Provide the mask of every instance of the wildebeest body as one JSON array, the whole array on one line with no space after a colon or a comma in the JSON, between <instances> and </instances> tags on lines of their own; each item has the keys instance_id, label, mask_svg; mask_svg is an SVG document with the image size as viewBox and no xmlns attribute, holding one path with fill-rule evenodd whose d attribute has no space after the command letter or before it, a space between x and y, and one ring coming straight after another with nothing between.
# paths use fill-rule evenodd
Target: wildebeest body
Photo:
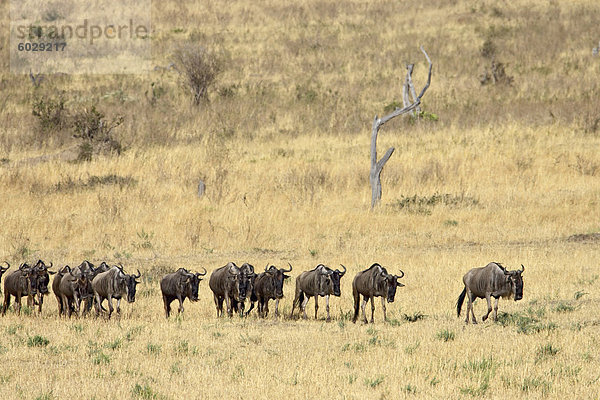
<instances>
[{"instance_id":1,"label":"wildebeest body","mask_svg":"<svg viewBox=\"0 0 600 400\"><path fill-rule=\"evenodd\" d=\"M457 316L460 316L461 308L466 296L468 300L467 313L465 322L469 323L469 313L471 313L473 323L477 324L473 308L473 302L478 298L485 298L487 302L488 308L487 313L481 317L484 322L492 311L491 301L491 297L495 297L494 313L493 318L497 321L497 316L498 302L500 297L509 298L514 297L515 302L523 298L523 282L521 274L524 270L523 264L521 270L508 271L500 263L492 262L484 267L471 269L464 275L463 280L465 287L459 297L457 303Z\"/></svg>"},{"instance_id":2,"label":"wildebeest body","mask_svg":"<svg viewBox=\"0 0 600 400\"><path fill-rule=\"evenodd\" d=\"M133 275L125 274L121 268L117 266L113 266L110 270L100 273L93 278L92 283L96 304L96 315L99 315L102 305L103 300L107 299L109 308L109 319L114 309L112 305L112 299L117 299L117 313L120 313L120 302L122 297L126 296L127 302L131 303L135 302L135 297L137 280L141 275L138 269L138 275Z\"/></svg>"},{"instance_id":3,"label":"wildebeest body","mask_svg":"<svg viewBox=\"0 0 600 400\"><path fill-rule=\"evenodd\" d=\"M183 303L186 298L188 298L193 302L198 301L199 282L203 279L199 277L207 274L205 269L204 275L199 273L194 274L189 272L185 268L181 268L175 272L165 275L161 280L160 284L164 305L166 317L169 317L171 309L170 305L176 298L179 302L178 312L181 313L184 311Z\"/></svg>"},{"instance_id":4,"label":"wildebeest body","mask_svg":"<svg viewBox=\"0 0 600 400\"><path fill-rule=\"evenodd\" d=\"M403 271L401 276L393 275L389 274L386 269L376 262L368 269L360 272L356 275L353 281L354 315L353 322L357 320L359 313L360 296L363 295L362 309L364 322L367 322L365 307L368 300L371 300L371 323L374 323L374 297L381 297L382 307L384 316L384 320L387 320L386 311L386 300L391 304L394 300L397 287L405 286L397 280L404 276Z\"/></svg>"},{"instance_id":5,"label":"wildebeest body","mask_svg":"<svg viewBox=\"0 0 600 400\"><path fill-rule=\"evenodd\" d=\"M268 303L271 299L275 300L275 316L279 316L278 307L279 301L283 296L283 286L284 280L290 277L284 273L292 271L291 263L289 270L281 269L277 269L276 267L272 266L261 273L256 277L254 285L254 293L258 302L258 312L259 316L266 318L269 312Z\"/></svg>"},{"instance_id":6,"label":"wildebeest body","mask_svg":"<svg viewBox=\"0 0 600 400\"><path fill-rule=\"evenodd\" d=\"M315 319L317 318L318 306L318 296L324 296L326 301L327 321L330 321L329 296L332 294L339 297L341 295L340 280L346 272L346 268L342 265L345 271L333 270L320 263L315 269L301 273L296 280L296 286L295 295L290 316L292 318L295 307L298 305L303 313L304 320L307 318L306 311L306 305L311 297L315 296Z\"/></svg>"},{"instance_id":7,"label":"wildebeest body","mask_svg":"<svg viewBox=\"0 0 600 400\"><path fill-rule=\"evenodd\" d=\"M245 276L233 262L229 262L228 264L213 271L209 280L209 286L212 291L217 311L217 318L223 314L223 303L225 300L228 316L232 317L233 313L233 306L234 302L242 302L246 297L246 289Z\"/></svg>"}]
</instances>

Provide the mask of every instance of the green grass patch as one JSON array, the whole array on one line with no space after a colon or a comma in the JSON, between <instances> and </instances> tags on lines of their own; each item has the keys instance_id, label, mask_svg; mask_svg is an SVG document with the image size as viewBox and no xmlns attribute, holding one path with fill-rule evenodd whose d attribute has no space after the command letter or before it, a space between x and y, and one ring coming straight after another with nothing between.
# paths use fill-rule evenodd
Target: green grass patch
<instances>
[{"instance_id":1,"label":"green grass patch","mask_svg":"<svg viewBox=\"0 0 600 400\"><path fill-rule=\"evenodd\" d=\"M36 336L30 337L28 338L27 345L29 347L45 347L50 343L49 339L48 339L43 336L39 335L34 335Z\"/></svg>"},{"instance_id":2,"label":"green grass patch","mask_svg":"<svg viewBox=\"0 0 600 400\"><path fill-rule=\"evenodd\" d=\"M455 334L454 332L447 329L443 329L436 334L436 337L440 340L445 341L443 342L453 341L455 338Z\"/></svg>"}]
</instances>

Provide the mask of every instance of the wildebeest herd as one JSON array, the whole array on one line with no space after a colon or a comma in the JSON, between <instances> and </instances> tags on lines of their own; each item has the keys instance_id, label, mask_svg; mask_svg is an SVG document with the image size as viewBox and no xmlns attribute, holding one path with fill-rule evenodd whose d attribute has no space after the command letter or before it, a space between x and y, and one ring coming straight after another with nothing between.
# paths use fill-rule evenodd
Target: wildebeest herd
<instances>
[{"instance_id":1,"label":"wildebeest herd","mask_svg":"<svg viewBox=\"0 0 600 400\"><path fill-rule=\"evenodd\" d=\"M14 310L19 315L23 296L27 298L29 308L37 307L41 314L44 295L49 294L50 275L54 275L52 289L57 299L59 315L71 317L73 313L83 316L94 307L96 316L105 313L109 319L114 311L112 300L117 300L116 312L120 314L120 303L123 296L129 304L135 302L136 286L142 273L127 274L121 264L112 266L104 262L96 267L87 260L74 268L66 266L56 271L51 271L53 264L47 265L41 259L33 266L23 262L18 269L7 274L4 280L4 301L2 307L2 316L9 309L11 296L15 298ZM291 263L288 269L267 265L263 272L256 274L253 265L246 263L239 267L233 261L211 272L209 286L212 291L218 317L222 316L224 303L229 317L236 313L246 317L258 302L258 317L267 318L269 311L268 302L275 299L275 317L279 316L278 304L283 297L284 280L290 278ZM481 318L484 322L492 311L491 298L495 299L493 319L497 318L498 301L500 297L517 300L523 298L522 264L520 270L510 271L499 263L493 262L484 267L471 269L463 277L464 286L456 305L459 317L465 297L468 301L466 323L471 313L472 323L477 324L473 309L473 302L478 298L485 298L488 306L487 313ZM386 304L394 301L397 288L406 286L399 281L405 276L402 270L399 275L390 274L381 264L375 263L367 269L358 273L352 283L354 310L353 322L357 321L361 308L363 320L367 324L366 303L371 300L371 323L374 323L375 297L381 297L383 316L387 321ZM343 271L320 264L313 269L297 275L295 293L289 318L293 318L295 307L307 319L306 306L311 297L315 297L315 320L318 314L318 297L325 297L327 321L330 321L329 296L341 296L341 279L348 269L342 265ZM184 312L183 304L186 298L193 302L198 301L200 282L208 271L192 273L182 267L175 272L167 274L161 279L160 284L164 305L165 316L169 318L173 300L179 301L178 313ZM7 267L0 266L0 278L11 266L6 261ZM105 299L108 304L108 311L102 306ZM245 312L246 299L251 304Z\"/></svg>"}]
</instances>

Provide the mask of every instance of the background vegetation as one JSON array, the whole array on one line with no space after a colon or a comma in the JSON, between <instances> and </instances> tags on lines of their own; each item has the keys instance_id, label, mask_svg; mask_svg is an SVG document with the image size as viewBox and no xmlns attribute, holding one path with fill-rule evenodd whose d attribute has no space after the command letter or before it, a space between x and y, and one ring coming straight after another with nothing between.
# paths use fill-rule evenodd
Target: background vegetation
<instances>
[{"instance_id":1,"label":"background vegetation","mask_svg":"<svg viewBox=\"0 0 600 400\"><path fill-rule=\"evenodd\" d=\"M600 171L599 58L591 55L600 38L596 21L600 5L591 1L511 2L479 1L377 2L303 0L290 5L270 0L228 4L164 0L153 4L153 47L156 69L144 75L47 76L40 82L9 74L9 37L0 37L0 259L13 263L41 259L74 266L84 259L122 262L129 271L139 268L143 276L135 304L123 306L125 315L110 322L92 319L59 320L53 297L46 301L43 316L9 314L0 321L1 398L43 399L115 397L153 399L191 397L206 398L274 397L313 398L483 397L594 398L600 380L598 290ZM294 266L293 277L319 263L350 268L342 283L342 297L331 300L334 322L281 320L217 320L207 282L201 283L199 304L187 304L185 317L164 321L158 283L161 276L180 267L212 270L230 261ZM524 263L525 299L518 303L502 301L500 322L465 327L454 311L465 271L493 260L514 268ZM370 128L373 116L400 103L406 62L416 63L414 81L419 88L427 75L418 45L423 43L434 63L433 82L424 99L426 118L393 120L380 134L379 149L395 146L397 150L383 171L383 205L371 213L368 180ZM378 301L374 327L350 323L352 276L377 260L392 271L405 270L405 284L389 309L390 323L383 323ZM204 95L194 98L186 68L171 68L194 62L190 50L200 46L210 58L205 71L215 74ZM290 312L294 279L284 287L283 314ZM8 4L0 6L0 25L8 32ZM206 196L197 198L198 179L206 182Z\"/></svg>"}]
</instances>

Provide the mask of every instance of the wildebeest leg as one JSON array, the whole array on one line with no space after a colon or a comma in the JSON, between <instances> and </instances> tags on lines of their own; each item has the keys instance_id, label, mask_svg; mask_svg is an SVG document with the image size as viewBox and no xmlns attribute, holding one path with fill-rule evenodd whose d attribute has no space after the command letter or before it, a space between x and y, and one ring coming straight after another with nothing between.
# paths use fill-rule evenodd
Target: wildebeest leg
<instances>
[{"instance_id":1,"label":"wildebeest leg","mask_svg":"<svg viewBox=\"0 0 600 400\"><path fill-rule=\"evenodd\" d=\"M368 321L366 315L366 310L365 310L367 302L368 302L368 298L367 296L363 296L363 300L361 304L362 313L363 315L363 321L364 323L368 323Z\"/></svg>"},{"instance_id":2,"label":"wildebeest leg","mask_svg":"<svg viewBox=\"0 0 600 400\"><path fill-rule=\"evenodd\" d=\"M268 314L269 311L268 306L269 299L267 297L264 301L265 303L263 307L263 310L264 318L267 318Z\"/></svg>"},{"instance_id":3,"label":"wildebeest leg","mask_svg":"<svg viewBox=\"0 0 600 400\"><path fill-rule=\"evenodd\" d=\"M41 316L42 311L43 299L43 294L40 294L38 297L39 306L38 311Z\"/></svg>"},{"instance_id":4,"label":"wildebeest leg","mask_svg":"<svg viewBox=\"0 0 600 400\"><path fill-rule=\"evenodd\" d=\"M228 315L231 319L233 315L232 305L231 303L231 299L226 295L225 297L225 301Z\"/></svg>"},{"instance_id":5,"label":"wildebeest leg","mask_svg":"<svg viewBox=\"0 0 600 400\"><path fill-rule=\"evenodd\" d=\"M79 294L75 294L74 297L76 308L76 315L79 317L81 314L81 298Z\"/></svg>"},{"instance_id":6,"label":"wildebeest leg","mask_svg":"<svg viewBox=\"0 0 600 400\"><path fill-rule=\"evenodd\" d=\"M107 299L109 309L108 318L109 319L110 319L114 309L112 303L112 296L109 295Z\"/></svg>"},{"instance_id":7,"label":"wildebeest leg","mask_svg":"<svg viewBox=\"0 0 600 400\"><path fill-rule=\"evenodd\" d=\"M306 319L307 319L306 308L306 306L310 298L310 296L306 295L305 298L302 303L301 306L303 314L303 318ZM317 296L315 296L315 299L317 299Z\"/></svg>"},{"instance_id":8,"label":"wildebeest leg","mask_svg":"<svg viewBox=\"0 0 600 400\"><path fill-rule=\"evenodd\" d=\"M248 316L251 311L255 306L255 302L250 300L250 306L248 310L245 314L246 318Z\"/></svg>"},{"instance_id":9,"label":"wildebeest leg","mask_svg":"<svg viewBox=\"0 0 600 400\"><path fill-rule=\"evenodd\" d=\"M330 314L329 299L329 295L327 295L326 297L325 295L326 305L327 318L326 320L327 322L331 321Z\"/></svg>"},{"instance_id":10,"label":"wildebeest leg","mask_svg":"<svg viewBox=\"0 0 600 400\"><path fill-rule=\"evenodd\" d=\"M179 306L178 312L181 313L183 313L184 309L183 304L183 302L185 298L183 298L180 296L178 296Z\"/></svg>"},{"instance_id":11,"label":"wildebeest leg","mask_svg":"<svg viewBox=\"0 0 600 400\"><path fill-rule=\"evenodd\" d=\"M165 314L166 318L169 318L170 312L170 302L167 296L163 294L163 299Z\"/></svg>"},{"instance_id":12,"label":"wildebeest leg","mask_svg":"<svg viewBox=\"0 0 600 400\"><path fill-rule=\"evenodd\" d=\"M374 312L375 308L374 303L374 296L371 296L370 300L371 302L371 311L372 309L371 321L369 322L374 323Z\"/></svg>"},{"instance_id":13,"label":"wildebeest leg","mask_svg":"<svg viewBox=\"0 0 600 400\"><path fill-rule=\"evenodd\" d=\"M472 322L473 324L477 324L476 318L474 312L474 297L473 293L469 290L467 293L468 300L467 317L466 323L468 323L468 319L469 311L471 312Z\"/></svg>"},{"instance_id":14,"label":"wildebeest leg","mask_svg":"<svg viewBox=\"0 0 600 400\"><path fill-rule=\"evenodd\" d=\"M58 307L59 311L59 315L60 317L63 313L62 299L61 298L58 294L55 294L57 299Z\"/></svg>"},{"instance_id":15,"label":"wildebeest leg","mask_svg":"<svg viewBox=\"0 0 600 400\"><path fill-rule=\"evenodd\" d=\"M15 296L15 305L14 307L17 315L20 315L21 305L21 295L20 293L16 295Z\"/></svg>"},{"instance_id":16,"label":"wildebeest leg","mask_svg":"<svg viewBox=\"0 0 600 400\"><path fill-rule=\"evenodd\" d=\"M121 298L118 298L117 301L117 305L116 310L119 315L120 313L120 306Z\"/></svg>"},{"instance_id":17,"label":"wildebeest leg","mask_svg":"<svg viewBox=\"0 0 600 400\"><path fill-rule=\"evenodd\" d=\"M275 316L276 318L279 317L279 313L278 309L279 301L281 299L275 299ZM267 306L268 304L268 299L267 301ZM268 311L268 308L267 309Z\"/></svg>"},{"instance_id":18,"label":"wildebeest leg","mask_svg":"<svg viewBox=\"0 0 600 400\"><path fill-rule=\"evenodd\" d=\"M99 294L96 294L95 297L96 301L95 303L96 317L98 317L100 312L102 299L101 298ZM63 307L67 307L66 303Z\"/></svg>"},{"instance_id":19,"label":"wildebeest leg","mask_svg":"<svg viewBox=\"0 0 600 400\"><path fill-rule=\"evenodd\" d=\"M68 304L68 300L66 296L67 295L62 294L62 300L63 304ZM72 314L71 308L69 307L67 307L66 316L68 316L70 318Z\"/></svg>"},{"instance_id":20,"label":"wildebeest leg","mask_svg":"<svg viewBox=\"0 0 600 400\"><path fill-rule=\"evenodd\" d=\"M387 321L386 308L386 302L385 297L382 296L381 299L383 313L384 317L384 321Z\"/></svg>"},{"instance_id":21,"label":"wildebeest leg","mask_svg":"<svg viewBox=\"0 0 600 400\"><path fill-rule=\"evenodd\" d=\"M220 311L222 311L222 301L220 301L220 297L215 294L213 294L213 297L216 309L217 315L217 319L220 315Z\"/></svg>"},{"instance_id":22,"label":"wildebeest leg","mask_svg":"<svg viewBox=\"0 0 600 400\"><path fill-rule=\"evenodd\" d=\"M262 319L263 315L263 301L262 297L257 297L257 312L260 318L261 317Z\"/></svg>"},{"instance_id":23,"label":"wildebeest leg","mask_svg":"<svg viewBox=\"0 0 600 400\"><path fill-rule=\"evenodd\" d=\"M487 312L486 314L482 316L482 321L486 321L488 317L492 310L491 301L491 297L490 293L486 293L486 297L487 307Z\"/></svg>"},{"instance_id":24,"label":"wildebeest leg","mask_svg":"<svg viewBox=\"0 0 600 400\"><path fill-rule=\"evenodd\" d=\"M4 316L6 312L6 311L10 305L10 295L7 290L5 290L4 297L4 301L2 309L2 315Z\"/></svg>"},{"instance_id":25,"label":"wildebeest leg","mask_svg":"<svg viewBox=\"0 0 600 400\"><path fill-rule=\"evenodd\" d=\"M494 317L493 315L494 321L497 321L497 314L499 298L498 296L496 299L495 297L494 313Z\"/></svg>"},{"instance_id":26,"label":"wildebeest leg","mask_svg":"<svg viewBox=\"0 0 600 400\"><path fill-rule=\"evenodd\" d=\"M320 296L316 295L314 296L315 298L315 319L317 319L318 305L318 297Z\"/></svg>"}]
</instances>

